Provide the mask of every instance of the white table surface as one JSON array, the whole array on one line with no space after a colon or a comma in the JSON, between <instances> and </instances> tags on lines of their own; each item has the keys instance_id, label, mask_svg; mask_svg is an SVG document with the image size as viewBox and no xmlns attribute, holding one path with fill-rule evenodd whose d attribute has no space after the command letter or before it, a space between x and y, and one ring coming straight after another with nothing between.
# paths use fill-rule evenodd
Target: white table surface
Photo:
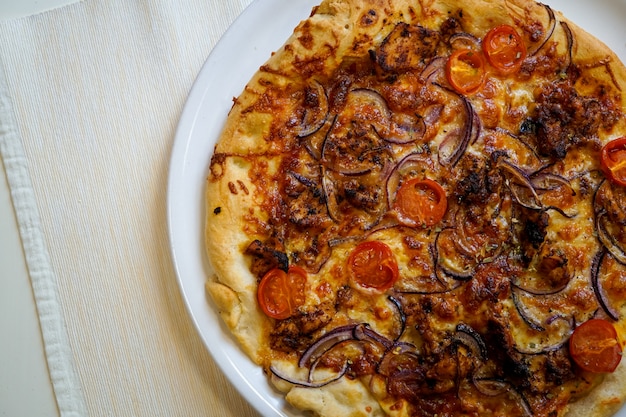
<instances>
[{"instance_id":1,"label":"white table surface","mask_svg":"<svg viewBox=\"0 0 626 417\"><path fill-rule=\"evenodd\" d=\"M57 417L58 412L47 369L34 299L25 261L4 169L0 160L0 417L32 416L45 417ZM70 3L76 0L0 0L0 20L17 18L34 14Z\"/></svg>"}]
</instances>

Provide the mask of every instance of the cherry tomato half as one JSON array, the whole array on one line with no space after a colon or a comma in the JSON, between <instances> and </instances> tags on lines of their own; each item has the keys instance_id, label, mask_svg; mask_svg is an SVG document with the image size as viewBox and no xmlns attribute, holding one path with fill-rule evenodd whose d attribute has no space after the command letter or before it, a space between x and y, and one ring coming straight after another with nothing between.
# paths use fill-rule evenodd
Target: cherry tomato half
<instances>
[{"instance_id":1,"label":"cherry tomato half","mask_svg":"<svg viewBox=\"0 0 626 417\"><path fill-rule=\"evenodd\" d=\"M371 288L382 291L392 287L397 280L399 275L398 266L393 253L389 246L379 241L368 241L358 244L352 251L348 259L348 266L354 280L359 285L365 288Z\"/></svg>"},{"instance_id":2,"label":"cherry tomato half","mask_svg":"<svg viewBox=\"0 0 626 417\"><path fill-rule=\"evenodd\" d=\"M613 372L617 367L621 359L621 346L618 340L617 333L614 327L609 321L602 319L591 319L576 328L569 341L569 350L571 356L578 366L584 370L597 373Z\"/></svg>"},{"instance_id":3,"label":"cherry tomato half","mask_svg":"<svg viewBox=\"0 0 626 417\"><path fill-rule=\"evenodd\" d=\"M445 214L447 209L447 199L445 191L437 182L429 179L420 179L416 178L405 182L398 190L395 201L395 209L400 213L400 220L406 223L410 226L415 226L419 225L432 226L441 221Z\"/></svg>"},{"instance_id":4,"label":"cherry tomato half","mask_svg":"<svg viewBox=\"0 0 626 417\"><path fill-rule=\"evenodd\" d=\"M448 59L446 66L446 76L448 81L455 90L460 93L466 95L473 94L482 88L485 80L485 63L481 53L470 49L461 49L455 51Z\"/></svg>"},{"instance_id":5,"label":"cherry tomato half","mask_svg":"<svg viewBox=\"0 0 626 417\"><path fill-rule=\"evenodd\" d=\"M290 317L296 312L297 308L304 304L305 300L305 289L307 278L307 274L305 270L296 266L291 266L287 272L277 268L275 268L266 273L259 284L257 292L257 297L260 307L267 316L277 319L284 319Z\"/></svg>"},{"instance_id":6,"label":"cherry tomato half","mask_svg":"<svg viewBox=\"0 0 626 417\"><path fill-rule=\"evenodd\" d=\"M612 181L622 186L626 186L626 137L621 137L607 143L601 150L601 167L606 176Z\"/></svg>"},{"instance_id":7,"label":"cherry tomato half","mask_svg":"<svg viewBox=\"0 0 626 417\"><path fill-rule=\"evenodd\" d=\"M490 30L485 36L482 42L483 51L489 63L500 72L504 74L509 74L518 70L526 57L527 53L526 47L523 40L516 30L512 26L506 25L500 25Z\"/></svg>"}]
</instances>

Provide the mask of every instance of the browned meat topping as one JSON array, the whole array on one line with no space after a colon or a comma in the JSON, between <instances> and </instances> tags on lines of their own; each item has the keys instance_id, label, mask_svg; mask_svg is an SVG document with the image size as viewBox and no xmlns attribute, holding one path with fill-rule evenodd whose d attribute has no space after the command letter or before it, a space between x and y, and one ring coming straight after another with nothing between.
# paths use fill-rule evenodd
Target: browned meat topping
<instances>
[{"instance_id":1,"label":"browned meat topping","mask_svg":"<svg viewBox=\"0 0 626 417\"><path fill-rule=\"evenodd\" d=\"M535 113L530 121L523 125L522 131L534 130L537 149L541 155L557 159L563 159L571 147L596 138L601 129L609 130L619 119L621 112L613 101L605 97L601 90L596 96L581 96L569 81L548 83L536 98L537 106Z\"/></svg>"}]
</instances>

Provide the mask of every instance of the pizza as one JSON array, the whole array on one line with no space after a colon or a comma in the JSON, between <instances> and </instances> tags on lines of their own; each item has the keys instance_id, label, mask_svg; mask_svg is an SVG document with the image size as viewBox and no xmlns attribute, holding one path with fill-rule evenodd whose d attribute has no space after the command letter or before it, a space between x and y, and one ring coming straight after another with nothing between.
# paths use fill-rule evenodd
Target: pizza
<instances>
[{"instance_id":1,"label":"pizza","mask_svg":"<svg viewBox=\"0 0 626 417\"><path fill-rule=\"evenodd\" d=\"M267 373L268 383L296 409L322 416L610 416L620 408L626 396L626 369L620 360L626 335L626 98L626 68L610 49L548 5L526 0L323 0L257 72L234 101L209 163L206 185L206 249L212 270L206 286L211 301L243 351Z\"/></svg>"}]
</instances>

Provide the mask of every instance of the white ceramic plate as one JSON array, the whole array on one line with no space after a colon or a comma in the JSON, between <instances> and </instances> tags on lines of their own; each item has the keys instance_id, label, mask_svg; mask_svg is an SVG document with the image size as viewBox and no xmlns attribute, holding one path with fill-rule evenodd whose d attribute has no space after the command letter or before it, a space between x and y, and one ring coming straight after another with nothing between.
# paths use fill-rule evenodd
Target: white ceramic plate
<instances>
[{"instance_id":1,"label":"white ceramic plate","mask_svg":"<svg viewBox=\"0 0 626 417\"><path fill-rule=\"evenodd\" d=\"M242 14L228 30L207 59L191 91L180 120L171 157L168 190L168 222L172 255L180 286L190 314L204 343L223 372L249 403L265 416L299 416L298 412L286 405L280 394L270 388L261 369L252 363L238 347L205 294L204 284L211 271L205 257L203 235L205 209L204 198L204 186L211 154L232 103L232 98L238 96L247 82L268 57L284 43L298 23L309 16L311 9L320 0L255 0ZM604 42L626 62L626 0L551 0L546 2ZM626 417L626 409L622 409L617 416Z\"/></svg>"}]
</instances>

